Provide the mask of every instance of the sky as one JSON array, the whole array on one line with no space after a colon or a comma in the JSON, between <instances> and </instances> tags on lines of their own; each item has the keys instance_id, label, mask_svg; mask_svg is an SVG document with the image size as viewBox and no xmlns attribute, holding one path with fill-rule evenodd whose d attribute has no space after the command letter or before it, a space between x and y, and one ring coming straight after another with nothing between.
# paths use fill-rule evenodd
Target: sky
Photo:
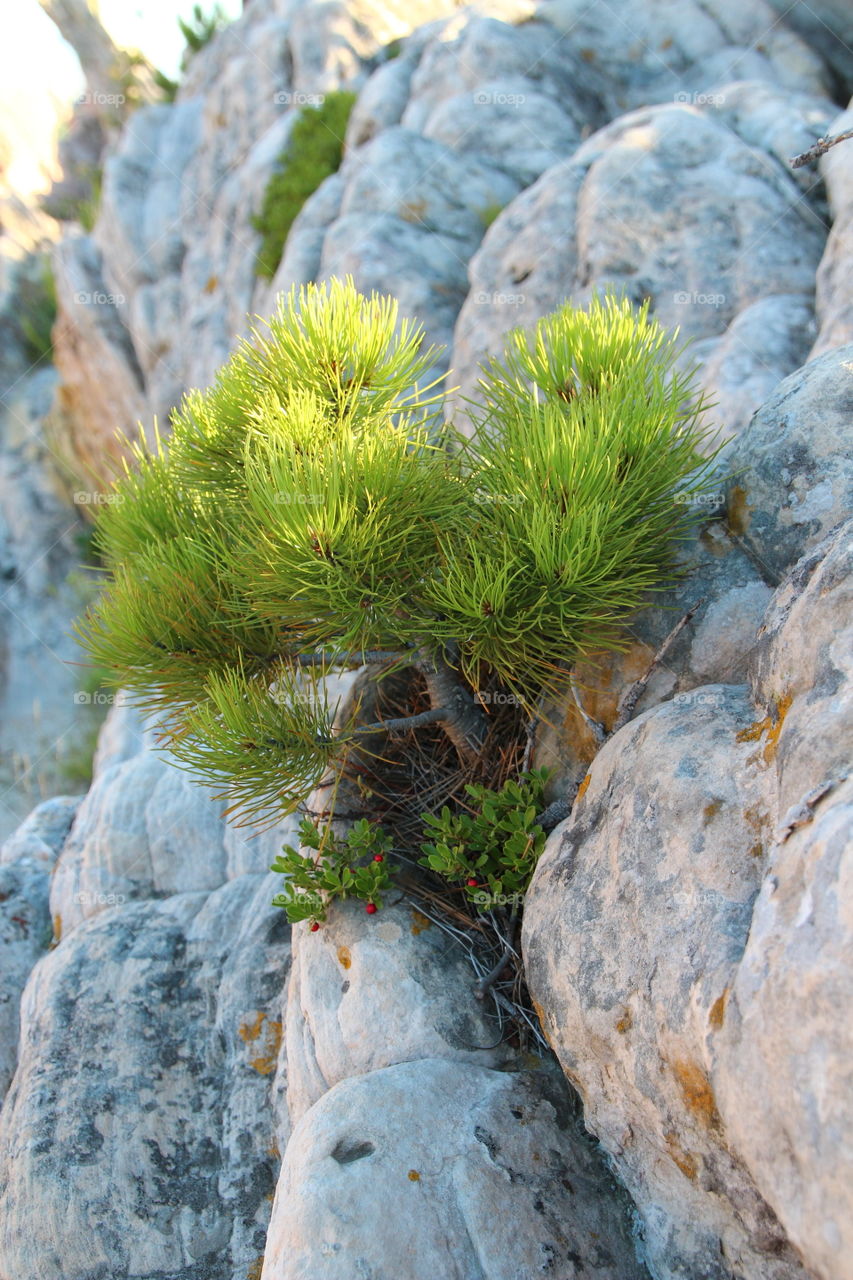
<instances>
[{"instance_id":1,"label":"sky","mask_svg":"<svg viewBox=\"0 0 853 1280\"><path fill-rule=\"evenodd\" d=\"M67 114L71 101L84 90L83 78L76 56L36 0L7 0L0 15L0 132L12 145L11 183L22 195L47 188L57 121ZM184 44L177 23L178 17L190 17L195 0L100 0L99 17L117 44L123 47L138 48L161 70L175 78ZM237 17L242 10L242 0L221 0L221 6L230 17ZM213 7L212 0L200 0L205 13Z\"/></svg>"}]
</instances>

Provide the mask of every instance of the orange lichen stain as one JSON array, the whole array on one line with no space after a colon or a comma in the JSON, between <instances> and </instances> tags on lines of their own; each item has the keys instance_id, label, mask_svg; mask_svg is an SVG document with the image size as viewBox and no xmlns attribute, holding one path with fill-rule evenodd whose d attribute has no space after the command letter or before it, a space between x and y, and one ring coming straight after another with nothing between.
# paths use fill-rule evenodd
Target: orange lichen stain
<instances>
[{"instance_id":1,"label":"orange lichen stain","mask_svg":"<svg viewBox=\"0 0 853 1280\"><path fill-rule=\"evenodd\" d=\"M51 948L55 947L61 941L62 933L62 918L61 914L56 914L53 918L53 936L51 944Z\"/></svg>"},{"instance_id":2,"label":"orange lichen stain","mask_svg":"<svg viewBox=\"0 0 853 1280\"><path fill-rule=\"evenodd\" d=\"M765 763L770 763L775 757L777 746L786 717L794 698L791 694L787 694L778 700L775 710L774 722L769 729L763 755Z\"/></svg>"},{"instance_id":3,"label":"orange lichen stain","mask_svg":"<svg viewBox=\"0 0 853 1280\"><path fill-rule=\"evenodd\" d=\"M421 1176L419 1172L414 1169L410 1169L407 1175L408 1179L412 1182L416 1182L420 1181Z\"/></svg>"},{"instance_id":4,"label":"orange lichen stain","mask_svg":"<svg viewBox=\"0 0 853 1280\"><path fill-rule=\"evenodd\" d=\"M260 1255L250 1266L246 1274L246 1280L260 1280L262 1273L264 1261L264 1255Z\"/></svg>"},{"instance_id":5,"label":"orange lichen stain","mask_svg":"<svg viewBox=\"0 0 853 1280\"><path fill-rule=\"evenodd\" d=\"M269 1020L266 1022L264 1053L255 1058L251 1059L249 1065L260 1074L266 1076L274 1073L277 1065L279 1051L282 1039L282 1022Z\"/></svg>"},{"instance_id":6,"label":"orange lichen stain","mask_svg":"<svg viewBox=\"0 0 853 1280\"><path fill-rule=\"evenodd\" d=\"M351 966L351 954L349 948L345 946L338 947L337 956L338 961L343 968L347 971Z\"/></svg>"},{"instance_id":7,"label":"orange lichen stain","mask_svg":"<svg viewBox=\"0 0 853 1280\"><path fill-rule=\"evenodd\" d=\"M208 278L203 288L203 292L208 295L214 292L218 286L219 282L219 278L215 275L208 276Z\"/></svg>"},{"instance_id":8,"label":"orange lichen stain","mask_svg":"<svg viewBox=\"0 0 853 1280\"><path fill-rule=\"evenodd\" d=\"M580 49L580 55L583 60L588 63L594 63L597 59L597 54L594 48L586 48Z\"/></svg>"},{"instance_id":9,"label":"orange lichen stain","mask_svg":"<svg viewBox=\"0 0 853 1280\"><path fill-rule=\"evenodd\" d=\"M690 1111L707 1125L717 1125L720 1119L712 1089L708 1080L703 1071L695 1064L688 1060L678 1060L672 1063L673 1070L682 1092L685 1103Z\"/></svg>"},{"instance_id":10,"label":"orange lichen stain","mask_svg":"<svg viewBox=\"0 0 853 1280\"><path fill-rule=\"evenodd\" d=\"M590 784L591 778L591 774L587 773L582 780L578 788L575 799L575 805L579 802L585 794Z\"/></svg>"},{"instance_id":11,"label":"orange lichen stain","mask_svg":"<svg viewBox=\"0 0 853 1280\"><path fill-rule=\"evenodd\" d=\"M748 849L748 856L756 858L762 857L764 853L764 847L761 842L756 842Z\"/></svg>"},{"instance_id":12,"label":"orange lichen stain","mask_svg":"<svg viewBox=\"0 0 853 1280\"><path fill-rule=\"evenodd\" d=\"M703 826L707 826L714 817L719 813L723 803L721 799L714 799L703 808L702 818L703 822Z\"/></svg>"},{"instance_id":13,"label":"orange lichen stain","mask_svg":"<svg viewBox=\"0 0 853 1280\"><path fill-rule=\"evenodd\" d=\"M431 927L432 921L422 913L416 909L412 909L412 921L411 932L413 936L417 936L425 930Z\"/></svg>"},{"instance_id":14,"label":"orange lichen stain","mask_svg":"<svg viewBox=\"0 0 853 1280\"><path fill-rule=\"evenodd\" d=\"M260 1034L266 1015L263 1011L257 1011L252 1021L242 1023L238 1029L238 1034L243 1041L247 1043L257 1040Z\"/></svg>"},{"instance_id":15,"label":"orange lichen stain","mask_svg":"<svg viewBox=\"0 0 853 1280\"><path fill-rule=\"evenodd\" d=\"M709 1012L708 1022L712 1029L717 1030L721 1029L724 1023L725 1009L728 993L728 988L726 988L713 1004Z\"/></svg>"},{"instance_id":16,"label":"orange lichen stain","mask_svg":"<svg viewBox=\"0 0 853 1280\"><path fill-rule=\"evenodd\" d=\"M779 699L770 713L761 720L738 732L736 742L756 742L766 733L767 737L760 757L767 765L773 761L786 716L793 700L792 695L786 694Z\"/></svg>"},{"instance_id":17,"label":"orange lichen stain","mask_svg":"<svg viewBox=\"0 0 853 1280\"><path fill-rule=\"evenodd\" d=\"M758 832L767 824L767 817L761 811L759 807L756 805L744 810L744 818L748 825Z\"/></svg>"},{"instance_id":18,"label":"orange lichen stain","mask_svg":"<svg viewBox=\"0 0 853 1280\"><path fill-rule=\"evenodd\" d=\"M750 524L750 509L747 499L747 491L743 486L737 485L730 490L727 502L726 520L729 531L736 536L745 534Z\"/></svg>"},{"instance_id":19,"label":"orange lichen stain","mask_svg":"<svg viewBox=\"0 0 853 1280\"><path fill-rule=\"evenodd\" d=\"M655 650L642 643L635 643L623 652L597 653L584 662L577 664L573 671L573 679L577 697L580 701L587 716L609 731L616 720L622 695L647 671ZM585 721L572 694L560 702L562 710L560 736L570 744L571 751L581 763L589 764L594 759L601 743Z\"/></svg>"},{"instance_id":20,"label":"orange lichen stain","mask_svg":"<svg viewBox=\"0 0 853 1280\"><path fill-rule=\"evenodd\" d=\"M399 216L404 220L411 223L417 223L422 222L427 211L427 202L423 199L419 199L403 203L399 212Z\"/></svg>"},{"instance_id":21,"label":"orange lichen stain","mask_svg":"<svg viewBox=\"0 0 853 1280\"><path fill-rule=\"evenodd\" d=\"M619 1020L615 1024L617 1032L624 1034L633 1026L633 1016L629 1007L625 1005L623 1013Z\"/></svg>"},{"instance_id":22,"label":"orange lichen stain","mask_svg":"<svg viewBox=\"0 0 853 1280\"><path fill-rule=\"evenodd\" d=\"M281 1159L281 1153L277 1141L274 1140L268 1147L266 1150L266 1154L273 1159Z\"/></svg>"},{"instance_id":23,"label":"orange lichen stain","mask_svg":"<svg viewBox=\"0 0 853 1280\"><path fill-rule=\"evenodd\" d=\"M670 1132L664 1135L668 1153L673 1161L685 1177L692 1181L696 1180L698 1166L695 1157L684 1151L677 1141L674 1133Z\"/></svg>"},{"instance_id":24,"label":"orange lichen stain","mask_svg":"<svg viewBox=\"0 0 853 1280\"><path fill-rule=\"evenodd\" d=\"M249 1060L249 1065L260 1074L269 1075L275 1071L282 1038L282 1025L280 1021L269 1020L264 1012L258 1011L251 1021L242 1023L238 1029L238 1035L246 1044L261 1041L258 1045L259 1054Z\"/></svg>"},{"instance_id":25,"label":"orange lichen stain","mask_svg":"<svg viewBox=\"0 0 853 1280\"><path fill-rule=\"evenodd\" d=\"M531 1002L540 1024L543 1034L550 1045L551 1041L548 1029L548 1025L545 1013L536 1000L531 997Z\"/></svg>"}]
</instances>

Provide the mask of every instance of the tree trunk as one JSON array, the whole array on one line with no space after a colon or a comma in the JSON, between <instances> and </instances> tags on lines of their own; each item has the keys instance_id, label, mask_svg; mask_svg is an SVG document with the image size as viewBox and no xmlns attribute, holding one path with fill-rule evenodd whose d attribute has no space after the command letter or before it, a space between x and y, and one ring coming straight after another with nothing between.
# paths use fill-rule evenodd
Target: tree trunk
<instances>
[{"instance_id":1,"label":"tree trunk","mask_svg":"<svg viewBox=\"0 0 853 1280\"><path fill-rule=\"evenodd\" d=\"M425 678L432 708L442 708L447 712L441 722L463 761L470 762L477 759L481 753L488 726L488 721L484 711L476 702L470 689L456 670L442 658L422 648L417 666Z\"/></svg>"}]
</instances>

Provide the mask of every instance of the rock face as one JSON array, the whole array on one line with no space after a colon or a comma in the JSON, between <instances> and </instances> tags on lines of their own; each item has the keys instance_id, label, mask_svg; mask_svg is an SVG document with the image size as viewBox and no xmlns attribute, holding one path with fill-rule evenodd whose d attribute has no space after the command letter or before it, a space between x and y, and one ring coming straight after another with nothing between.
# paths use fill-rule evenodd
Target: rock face
<instances>
[{"instance_id":1,"label":"rock face","mask_svg":"<svg viewBox=\"0 0 853 1280\"><path fill-rule=\"evenodd\" d=\"M850 1252L844 1236L851 1209L841 1185L847 1158L839 1135L850 1122L849 1061L836 1011L850 999L841 955L849 945L849 922L841 905L849 869L849 785L841 784L851 745L850 523L798 563L771 603L752 661L750 686L706 686L644 714L613 737L593 762L586 791L568 822L554 833L538 866L525 907L524 948L530 984L552 1044L584 1101L586 1120L608 1150L643 1217L646 1257L655 1276L848 1276Z\"/></svg>"},{"instance_id":2,"label":"rock face","mask_svg":"<svg viewBox=\"0 0 853 1280\"><path fill-rule=\"evenodd\" d=\"M470 265L471 289L457 322L452 363L463 395L473 395L480 361L501 351L507 329L527 325L568 298L581 304L595 291L613 287L640 302L650 297L659 320L697 342L723 397L720 421L726 437L742 429L767 392L805 359L812 338L811 293L825 235L817 218L802 201L797 184L751 144L742 141L706 108L681 103L637 111L614 122L586 141L570 159L553 166L499 216Z\"/></svg>"},{"instance_id":3,"label":"rock face","mask_svg":"<svg viewBox=\"0 0 853 1280\"><path fill-rule=\"evenodd\" d=\"M269 880L250 875L210 895L200 891L108 910L79 928L35 968L21 1007L25 1051L0 1119L2 1254L10 1274L51 1277L178 1274L190 1280L243 1276L261 1252L278 1157L271 1086L281 1022L281 977L287 963L287 931L271 906ZM30 1214L36 1198L42 1225L34 1234ZM80 1222L98 1224L93 1232L80 1232Z\"/></svg>"},{"instance_id":4,"label":"rock face","mask_svg":"<svg viewBox=\"0 0 853 1280\"><path fill-rule=\"evenodd\" d=\"M767 575L778 580L800 556L849 514L853 501L853 462L848 451L838 446L849 438L853 395L853 345L829 352L782 382L727 454L726 465L734 475L728 486L729 523Z\"/></svg>"},{"instance_id":5,"label":"rock face","mask_svg":"<svg viewBox=\"0 0 853 1280\"><path fill-rule=\"evenodd\" d=\"M821 159L820 168L826 183L832 215L832 225L818 273L816 288L816 309L821 331L812 353L812 358L838 346L853 343L853 303L851 299L851 283L853 251L853 182L850 177L848 142L838 144ZM826 134L834 136L853 130L853 111L849 110L831 122Z\"/></svg>"},{"instance_id":6,"label":"rock face","mask_svg":"<svg viewBox=\"0 0 853 1280\"><path fill-rule=\"evenodd\" d=\"M494 1280L853 1280L850 1027L850 556L851 142L821 160L827 190L787 158L842 127L846 11L837 0L786 9L774 0L642 0L629 14L575 0L504 0L461 8L451 0L255 0L192 61L176 101L135 111L105 158L102 206L94 231L65 234L54 256L61 315L54 339L60 384L53 442L75 467L102 467L114 430L165 419L185 388L208 385L252 314L269 315L278 289L349 272L361 289L391 292L445 354L464 395L508 330L610 285L682 329L727 440L680 583L631 620L626 652L576 670L577 702L545 709L535 762L555 765L554 794L584 786L571 818L551 836L526 902L523 944L530 984L556 1059L532 1060L513 1047L455 940L399 896L374 917L347 903L315 934L272 907L271 861L299 833L292 817L257 835L223 823L221 803L174 768L131 708L118 700L101 732L89 794L42 803L0 851L0 1280L305 1280L316 1277ZM4 543L0 746L8 757L31 730L34 689L41 700L47 748L78 737L67 621L78 607L70 571L79 523L48 474L43 420L57 381L50 370L27 374L3 402L0 478ZM272 283L256 277L254 215L301 107L340 87L357 92L342 166L305 202ZM691 617L651 673L634 718L599 750L624 694L686 613ZM332 699L370 690L365 670L339 678ZM15 343L3 343L0 367L11 385L23 372ZM29 811L2 787L4 835ZM0 330L10 291L0 251ZM465 425L459 395L447 409Z\"/></svg>"},{"instance_id":7,"label":"rock face","mask_svg":"<svg viewBox=\"0 0 853 1280\"><path fill-rule=\"evenodd\" d=\"M636 1261L627 1225L597 1153L572 1117L565 1113L561 1082L553 1094L548 1076L500 1072L434 1060L385 1067L344 1081L326 1093L295 1128L285 1156L273 1210L262 1280L300 1280L319 1273L333 1280L359 1275L404 1276L413 1280L465 1280L476 1275L505 1280L537 1275L625 1280L645 1274ZM383 1206L393 1206L405 1217L405 1229L386 1234L379 1223Z\"/></svg>"}]
</instances>

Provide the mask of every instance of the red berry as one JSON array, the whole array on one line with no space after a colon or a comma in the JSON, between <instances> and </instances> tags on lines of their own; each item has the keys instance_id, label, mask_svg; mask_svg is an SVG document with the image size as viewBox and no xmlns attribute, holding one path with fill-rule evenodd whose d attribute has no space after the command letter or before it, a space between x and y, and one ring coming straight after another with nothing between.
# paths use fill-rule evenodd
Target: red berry
<instances>
[{"instance_id":1,"label":"red berry","mask_svg":"<svg viewBox=\"0 0 853 1280\"><path fill-rule=\"evenodd\" d=\"M368 914L372 914L376 913L377 909L376 904L369 902L366 906L366 911Z\"/></svg>"},{"instance_id":2,"label":"red berry","mask_svg":"<svg viewBox=\"0 0 853 1280\"><path fill-rule=\"evenodd\" d=\"M478 881L474 878L469 878L466 882L467 886L473 888L478 886Z\"/></svg>"},{"instance_id":3,"label":"red berry","mask_svg":"<svg viewBox=\"0 0 853 1280\"><path fill-rule=\"evenodd\" d=\"M373 858L374 862L380 863L384 862L384 856L381 854L376 854Z\"/></svg>"},{"instance_id":4,"label":"red berry","mask_svg":"<svg viewBox=\"0 0 853 1280\"><path fill-rule=\"evenodd\" d=\"M318 922L313 922L310 927L310 932L315 932L319 930L320 926Z\"/></svg>"}]
</instances>

